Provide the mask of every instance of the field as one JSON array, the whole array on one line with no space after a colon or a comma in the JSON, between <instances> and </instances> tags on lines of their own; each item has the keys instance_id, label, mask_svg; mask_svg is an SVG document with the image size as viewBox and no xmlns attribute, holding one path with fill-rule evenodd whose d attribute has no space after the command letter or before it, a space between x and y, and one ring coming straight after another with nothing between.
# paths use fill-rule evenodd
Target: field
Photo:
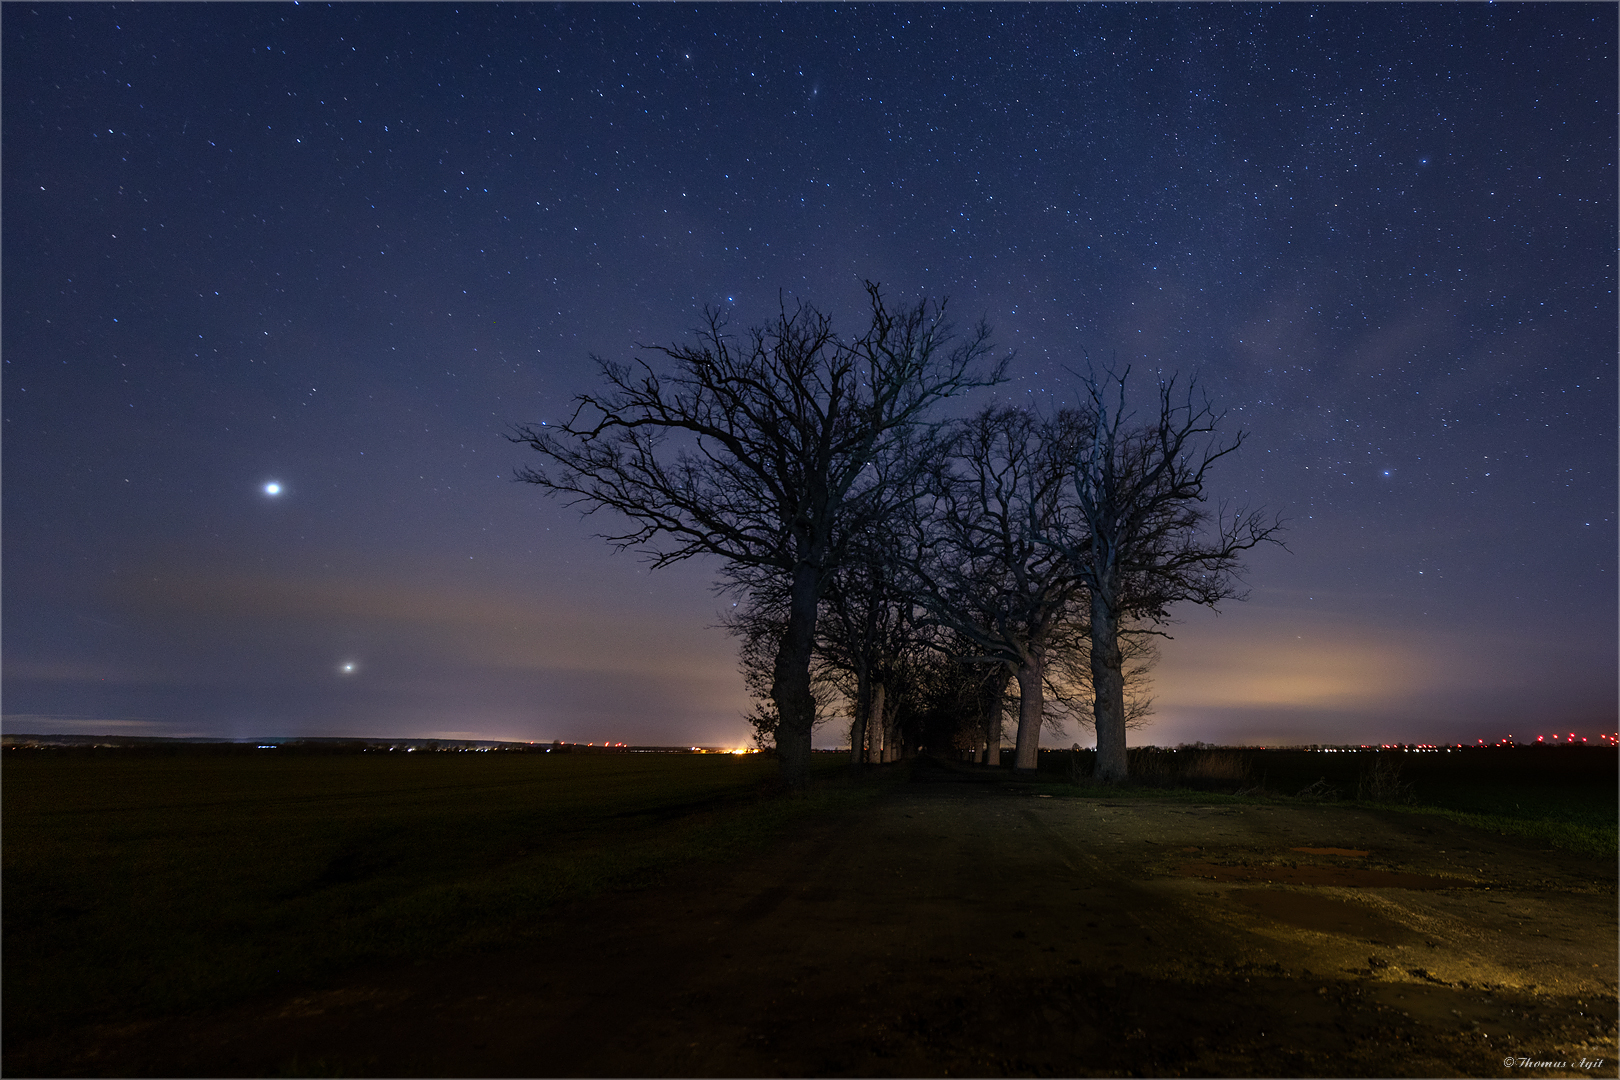
<instances>
[{"instance_id":1,"label":"field","mask_svg":"<svg viewBox=\"0 0 1620 1080\"><path fill-rule=\"evenodd\" d=\"M669 866L748 853L785 817L809 809L760 799L777 766L759 756L412 753L282 757L277 753L227 757L15 750L7 753L4 772L5 1014L8 1040L73 1021L189 1009L301 982L371 959L433 955L537 936L545 909L601 890L651 884ZM822 770L839 763L818 754Z\"/></svg>"},{"instance_id":2,"label":"field","mask_svg":"<svg viewBox=\"0 0 1620 1080\"><path fill-rule=\"evenodd\" d=\"M1149 784L1124 790L1086 784L1084 755L1046 754L1037 779L924 760L852 778L837 755L816 755L818 779L809 797L773 796L774 762L761 757L452 754L206 757L10 750L4 758L5 1070L6 1075L942 1075L946 1074L1503 1075L1507 1050L1533 1061L1605 1057L1599 1069L1512 1067L1524 1075L1615 1075L1614 753L1555 750L1405 756L1382 804L1353 799L1368 774L1366 756L1246 752L1228 776L1192 757L1139 765Z\"/></svg>"},{"instance_id":3,"label":"field","mask_svg":"<svg viewBox=\"0 0 1620 1080\"><path fill-rule=\"evenodd\" d=\"M1256 798L1279 797L1315 802L1353 801L1411 813L1428 814L1597 856L1610 856L1620 848L1620 814L1617 809L1620 757L1613 748L1522 747L1373 752L1223 749L1187 752L1146 748L1131 751L1131 773L1148 786L1227 792L1241 790ZM1042 770L1052 776L1089 775L1091 755L1049 751L1043 753Z\"/></svg>"}]
</instances>

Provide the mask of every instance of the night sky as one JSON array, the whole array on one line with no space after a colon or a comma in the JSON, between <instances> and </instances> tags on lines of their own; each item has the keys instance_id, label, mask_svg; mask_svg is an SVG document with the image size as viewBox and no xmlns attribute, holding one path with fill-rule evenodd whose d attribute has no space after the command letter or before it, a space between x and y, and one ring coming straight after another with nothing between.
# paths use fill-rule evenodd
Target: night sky
<instances>
[{"instance_id":1,"label":"night sky","mask_svg":"<svg viewBox=\"0 0 1620 1080\"><path fill-rule=\"evenodd\" d=\"M1247 445L1213 474L1214 495L1284 515L1289 546L1252 555L1247 603L1181 611L1156 676L1157 717L1134 742L1456 741L1613 730L1616 722L1616 9L1615 5L555 6L8 5L3 6L4 731L195 736L368 736L745 744L747 699L707 562L656 572L594 538L599 526L511 477L535 456L502 437L512 424L566 419L573 395L596 387L592 353L624 361L639 343L687 340L705 305L727 307L737 328L772 317L781 294L823 306L851 336L864 329L863 278L899 302L946 295L961 326L984 316L1014 359L1011 382L959 403L1074 401L1070 368L1115 360L1147 387L1155 371L1196 373Z\"/></svg>"}]
</instances>

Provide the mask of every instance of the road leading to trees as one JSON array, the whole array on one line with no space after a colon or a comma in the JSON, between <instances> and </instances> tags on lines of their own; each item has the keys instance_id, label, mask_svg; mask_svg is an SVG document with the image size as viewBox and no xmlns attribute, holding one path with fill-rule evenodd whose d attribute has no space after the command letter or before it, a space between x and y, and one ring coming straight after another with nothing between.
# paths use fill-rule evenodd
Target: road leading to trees
<instances>
[{"instance_id":1,"label":"road leading to trees","mask_svg":"<svg viewBox=\"0 0 1620 1080\"><path fill-rule=\"evenodd\" d=\"M1616 1075L1616 867L1422 817L1309 805L1241 806L1049 797L1016 785L967 782L968 772L919 763L915 780L856 816L820 822L753 862L692 870L658 888L546 914L549 942L448 962L354 972L333 984L212 1014L82 1032L44 1044L8 1048L8 1075L753 1075ZM1527 1067L1521 1059L1569 1063L1566 1069Z\"/></svg>"}]
</instances>

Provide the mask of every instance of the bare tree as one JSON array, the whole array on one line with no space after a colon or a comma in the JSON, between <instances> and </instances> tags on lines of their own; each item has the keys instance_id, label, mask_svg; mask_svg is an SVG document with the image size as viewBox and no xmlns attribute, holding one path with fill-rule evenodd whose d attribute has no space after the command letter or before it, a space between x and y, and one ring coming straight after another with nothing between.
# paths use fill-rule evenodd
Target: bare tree
<instances>
[{"instance_id":1,"label":"bare tree","mask_svg":"<svg viewBox=\"0 0 1620 1080\"><path fill-rule=\"evenodd\" d=\"M629 366L597 358L606 392L580 395L571 420L559 426L519 426L510 437L546 457L548 465L518 470L517 477L584 506L587 514L606 508L627 517L630 527L604 537L616 547L646 549L655 568L705 553L724 559L723 579L745 589L765 574L785 584L788 609L773 663L771 697L777 713L776 746L785 780L796 787L806 780L816 710L810 670L818 607L828 575L841 562L851 537L890 513L901 485L892 471L911 467L899 444L916 437L932 405L960 391L1002 380L1006 361L982 375L975 366L990 350L984 324L957 344L941 304L924 301L903 311L889 312L876 285L869 282L870 328L854 342L839 339L826 315L804 304L740 339L728 335L723 315L710 310L694 344L650 347L674 363L672 373L662 377L641 357Z\"/></svg>"},{"instance_id":2,"label":"bare tree","mask_svg":"<svg viewBox=\"0 0 1620 1080\"><path fill-rule=\"evenodd\" d=\"M1090 663L1098 753L1096 778L1114 782L1127 776L1123 637L1132 622L1164 624L1170 606L1187 601L1214 608L1221 600L1240 598L1241 553L1264 542L1279 542L1280 520L1265 520L1261 511L1205 509L1208 470L1243 445L1242 431L1223 442L1216 435L1222 419L1189 381L1185 395L1177 395L1174 378L1158 383L1156 417L1138 423L1125 405L1128 371L1098 375L1094 369L1081 378L1089 403L1088 433L1077 445L1070 474L1081 519L1077 530L1042 534L1085 584L1090 600Z\"/></svg>"},{"instance_id":3,"label":"bare tree","mask_svg":"<svg viewBox=\"0 0 1620 1080\"><path fill-rule=\"evenodd\" d=\"M785 627L785 615L782 610L766 605L757 605L749 598L749 606L734 609L723 616L721 625L739 641L739 670L754 706L745 716L754 731L753 743L762 750L774 745L778 719L770 694L775 650Z\"/></svg>"},{"instance_id":4,"label":"bare tree","mask_svg":"<svg viewBox=\"0 0 1620 1080\"><path fill-rule=\"evenodd\" d=\"M1059 644L1065 624L1084 624L1084 583L1061 552L1040 540L1043 535L1072 533L1079 524L1067 489L1080 429L1080 414L1066 410L1046 419L1014 406L990 406L961 425L948 458L932 477L930 512L920 526L914 572L920 583L919 599L934 619L977 647L970 660L1000 662L1018 681L1020 701L1014 768L1031 771L1037 767L1040 731L1046 714L1045 689L1050 651ZM999 729L993 740L987 731L986 761L994 765L999 759Z\"/></svg>"},{"instance_id":5,"label":"bare tree","mask_svg":"<svg viewBox=\"0 0 1620 1080\"><path fill-rule=\"evenodd\" d=\"M723 615L719 625L739 641L739 669L753 704L745 718L754 730L753 743L760 749L774 748L779 719L771 693L774 676L774 660L786 625L786 599L784 591L777 589L750 593ZM819 728L828 717L837 692L836 681L818 665L812 669L812 691L816 706L815 728Z\"/></svg>"},{"instance_id":6,"label":"bare tree","mask_svg":"<svg viewBox=\"0 0 1620 1080\"><path fill-rule=\"evenodd\" d=\"M851 710L851 765L883 760L881 751L886 742L885 718L893 713L904 656L917 648L912 596L901 579L901 567L894 557L892 534L879 522L836 571L828 582L818 623L818 662L841 676Z\"/></svg>"},{"instance_id":7,"label":"bare tree","mask_svg":"<svg viewBox=\"0 0 1620 1080\"><path fill-rule=\"evenodd\" d=\"M1005 691L1013 673L1004 661L983 662L975 659L982 651L977 644L959 635L953 635L944 647L951 677L949 699L941 702L954 716L949 739L939 740L941 744L968 751L975 762L999 765L1000 745L1004 735Z\"/></svg>"},{"instance_id":8,"label":"bare tree","mask_svg":"<svg viewBox=\"0 0 1620 1080\"><path fill-rule=\"evenodd\" d=\"M1094 729L1095 719L1091 663L1090 622L1065 628L1064 637L1051 652L1053 659L1046 667L1047 698L1057 703L1064 718L1072 718L1085 727ZM1120 633L1124 716L1127 730L1135 730L1145 725L1155 710L1151 693L1151 671L1160 658L1159 641L1166 636L1162 631L1132 620L1122 622Z\"/></svg>"},{"instance_id":9,"label":"bare tree","mask_svg":"<svg viewBox=\"0 0 1620 1080\"><path fill-rule=\"evenodd\" d=\"M966 707L972 718L971 746L975 762L999 766L1006 715L1006 690L1014 672L1004 660L984 661L976 660L983 650L975 643L959 634L951 654L964 669Z\"/></svg>"}]
</instances>

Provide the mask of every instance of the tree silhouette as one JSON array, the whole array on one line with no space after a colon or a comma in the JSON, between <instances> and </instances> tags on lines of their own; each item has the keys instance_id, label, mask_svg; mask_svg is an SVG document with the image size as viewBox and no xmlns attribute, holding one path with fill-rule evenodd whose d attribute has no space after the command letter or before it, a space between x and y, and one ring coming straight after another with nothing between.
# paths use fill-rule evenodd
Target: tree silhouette
<instances>
[{"instance_id":1,"label":"tree silhouette","mask_svg":"<svg viewBox=\"0 0 1620 1080\"><path fill-rule=\"evenodd\" d=\"M1020 706L1014 765L1019 771L1036 769L1050 653L1084 625L1084 584L1063 554L1041 540L1042 536L1073 533L1078 523L1069 483L1082 417L1070 409L1044 419L1027 410L1005 405L988 407L960 425L948 455L933 474L928 492L929 512L918 523L913 572L919 583L918 599L934 619L974 646L973 661L1000 663L1019 682ZM987 763L997 764L999 736L991 743L987 734Z\"/></svg>"},{"instance_id":2,"label":"tree silhouette","mask_svg":"<svg viewBox=\"0 0 1620 1080\"><path fill-rule=\"evenodd\" d=\"M886 721L894 712L907 656L920 648L912 596L901 565L895 557L895 537L883 522L875 525L827 581L818 628L818 655L822 665L839 676L851 709L851 764L857 765L884 760L882 751L888 747Z\"/></svg>"},{"instance_id":3,"label":"tree silhouette","mask_svg":"<svg viewBox=\"0 0 1620 1080\"><path fill-rule=\"evenodd\" d=\"M934 436L926 415L938 401L969 388L1002 381L1006 360L982 374L975 367L990 351L984 324L956 343L941 301L889 312L877 285L867 282L871 325L856 341L840 340L827 316L805 303L739 339L728 335L722 314L710 310L695 343L651 347L674 365L666 376L639 357L630 365L596 359L607 390L579 396L573 417L563 425L519 426L510 437L535 449L549 464L518 470L517 477L584 506L586 515L607 508L628 519L629 528L603 537L618 548L643 548L656 568L705 553L723 559L722 581L745 590L767 575L786 587L786 616L773 665L771 697L777 713L776 745L785 781L798 786L806 779L816 709L810 671L818 608L828 578L866 525L889 515Z\"/></svg>"},{"instance_id":4,"label":"tree silhouette","mask_svg":"<svg viewBox=\"0 0 1620 1080\"><path fill-rule=\"evenodd\" d=\"M764 588L747 594L741 602L722 614L720 626L739 641L739 669L754 706L745 716L754 730L753 742L760 750L774 747L780 720L770 691L774 681L775 658L786 626L787 604L785 590ZM812 669L812 690L816 711L813 728L819 728L828 715L837 690L823 663L815 663Z\"/></svg>"},{"instance_id":5,"label":"tree silhouette","mask_svg":"<svg viewBox=\"0 0 1620 1080\"><path fill-rule=\"evenodd\" d=\"M1086 437L1077 442L1070 473L1080 517L1079 528L1045 533L1043 539L1061 553L1089 592L1090 660L1098 754L1096 778L1111 782L1127 776L1124 664L1121 635L1134 621L1163 625L1173 604L1191 602L1211 607L1240 595L1241 553L1264 542L1277 542L1281 521L1264 521L1261 511L1207 511L1205 487L1210 467L1242 447L1242 431L1224 443L1215 435L1223 418L1204 400L1195 399L1195 385L1189 381L1185 397L1177 397L1173 378L1159 381L1156 416L1138 424L1125 406L1128 371L1098 374L1093 368L1080 378L1089 402Z\"/></svg>"}]
</instances>

